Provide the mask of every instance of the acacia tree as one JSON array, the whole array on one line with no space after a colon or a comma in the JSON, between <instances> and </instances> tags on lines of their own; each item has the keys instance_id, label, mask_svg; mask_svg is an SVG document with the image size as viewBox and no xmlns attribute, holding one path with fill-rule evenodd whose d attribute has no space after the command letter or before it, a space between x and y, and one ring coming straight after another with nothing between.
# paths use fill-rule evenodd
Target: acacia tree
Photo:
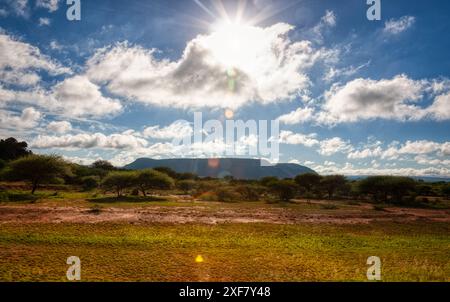
<instances>
[{"instance_id":1,"label":"acacia tree","mask_svg":"<svg viewBox=\"0 0 450 302\"><path fill-rule=\"evenodd\" d=\"M164 173L149 169L147 170L143 170L136 172L137 174L135 177L134 182L141 192L146 196L146 190L156 190L161 189L159 190L169 189L174 186L174 182L171 177Z\"/></svg>"},{"instance_id":2,"label":"acacia tree","mask_svg":"<svg viewBox=\"0 0 450 302\"><path fill-rule=\"evenodd\" d=\"M52 155L29 155L16 160L10 163L9 168L10 168L9 173L10 178L20 180L30 181L32 185L32 189L31 193L34 194L39 185L57 178L71 175L71 172L68 163L58 156Z\"/></svg>"},{"instance_id":3,"label":"acacia tree","mask_svg":"<svg viewBox=\"0 0 450 302\"><path fill-rule=\"evenodd\" d=\"M442 188L442 192L444 196L446 196L447 199L450 199L450 183L448 183Z\"/></svg>"},{"instance_id":4,"label":"acacia tree","mask_svg":"<svg viewBox=\"0 0 450 302\"><path fill-rule=\"evenodd\" d=\"M321 176L315 173L304 173L306 174L301 174L295 177L295 181L300 188L305 189L306 193L310 193L320 185L320 182L322 178Z\"/></svg>"},{"instance_id":5,"label":"acacia tree","mask_svg":"<svg viewBox=\"0 0 450 302\"><path fill-rule=\"evenodd\" d=\"M327 192L329 200L330 199L331 199L337 191L344 189L347 183L345 176L341 175L327 175L329 176L324 176L321 181L321 187Z\"/></svg>"},{"instance_id":6,"label":"acacia tree","mask_svg":"<svg viewBox=\"0 0 450 302\"><path fill-rule=\"evenodd\" d=\"M371 194L375 201L382 200L387 203L390 196L394 201L401 202L404 196L410 192L414 191L417 185L416 181L412 179L407 177L385 176L373 176L362 180L359 183L359 189L362 193Z\"/></svg>"},{"instance_id":7,"label":"acacia tree","mask_svg":"<svg viewBox=\"0 0 450 302\"><path fill-rule=\"evenodd\" d=\"M291 199L295 197L296 192L298 188L295 182L291 180L277 180L269 183L268 182L268 187L270 187L271 191L275 193L281 201L286 202L290 201Z\"/></svg>"},{"instance_id":8,"label":"acacia tree","mask_svg":"<svg viewBox=\"0 0 450 302\"><path fill-rule=\"evenodd\" d=\"M136 177L135 173L130 171L113 171L108 174L103 180L101 186L106 190L112 190L117 193L118 198L122 196L123 190L130 187L134 185Z\"/></svg>"},{"instance_id":9,"label":"acacia tree","mask_svg":"<svg viewBox=\"0 0 450 302\"><path fill-rule=\"evenodd\" d=\"M190 179L184 179L186 180L181 180L177 182L177 187L181 190L187 195L191 190L195 189L196 185L196 183L194 180Z\"/></svg>"},{"instance_id":10,"label":"acacia tree","mask_svg":"<svg viewBox=\"0 0 450 302\"><path fill-rule=\"evenodd\" d=\"M0 140L0 159L7 161L14 160L31 154L31 151L28 150L28 146L26 142L19 142L14 138L9 138L4 140Z\"/></svg>"}]
</instances>

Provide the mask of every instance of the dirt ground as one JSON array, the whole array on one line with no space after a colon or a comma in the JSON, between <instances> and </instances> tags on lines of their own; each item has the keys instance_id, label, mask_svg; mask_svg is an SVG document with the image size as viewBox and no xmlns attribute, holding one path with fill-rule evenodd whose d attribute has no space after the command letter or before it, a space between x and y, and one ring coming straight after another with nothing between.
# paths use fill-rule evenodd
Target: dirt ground
<instances>
[{"instance_id":1,"label":"dirt ground","mask_svg":"<svg viewBox=\"0 0 450 302\"><path fill-rule=\"evenodd\" d=\"M95 223L112 222L137 224L160 223L180 224L193 223L207 224L230 223L262 223L285 224L309 223L344 224L364 224L383 221L405 222L421 220L423 221L450 222L450 210L415 209L390 207L380 211L373 210L373 206L369 204L361 204L333 210L318 209L305 211L301 208L289 207L274 207L261 205L256 207L231 207L216 203L213 208L207 203L199 203L198 205L182 206L158 206L160 205L141 207L103 207L98 210L89 207L77 206L51 206L43 204L11 205L0 205L0 224L20 223L24 224L35 223ZM315 205L322 204L318 200Z\"/></svg>"}]
</instances>

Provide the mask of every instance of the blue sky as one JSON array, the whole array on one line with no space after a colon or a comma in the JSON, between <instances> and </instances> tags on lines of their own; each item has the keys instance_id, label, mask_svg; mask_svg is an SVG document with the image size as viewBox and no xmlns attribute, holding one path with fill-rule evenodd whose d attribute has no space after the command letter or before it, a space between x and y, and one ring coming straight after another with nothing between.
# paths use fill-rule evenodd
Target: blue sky
<instances>
[{"instance_id":1,"label":"blue sky","mask_svg":"<svg viewBox=\"0 0 450 302\"><path fill-rule=\"evenodd\" d=\"M366 19L366 0L281 1L263 0L233 1L206 0L198 1L101 1L81 1L81 21L68 21L66 17L67 6L64 0L0 0L0 133L2 137L13 136L27 141L36 153L59 153L71 160L87 164L101 157L121 166L139 157L210 157L223 148L223 142L187 148L175 148L172 139L191 133L194 112L202 112L204 119L224 120L225 112L231 112L234 120L280 120L280 161L304 164L322 173L426 175L450 177L450 59L448 54L450 25L447 14L450 4L445 1L382 1L380 22ZM254 141L239 142L245 148ZM228 86L231 78L236 82L232 89ZM235 16L242 12L240 22Z\"/></svg>"}]
</instances>

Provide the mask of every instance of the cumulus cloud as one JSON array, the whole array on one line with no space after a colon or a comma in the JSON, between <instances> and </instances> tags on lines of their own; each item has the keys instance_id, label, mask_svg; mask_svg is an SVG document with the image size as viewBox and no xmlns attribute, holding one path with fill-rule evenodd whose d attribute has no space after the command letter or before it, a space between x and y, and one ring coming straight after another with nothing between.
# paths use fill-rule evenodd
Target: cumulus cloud
<instances>
[{"instance_id":1,"label":"cumulus cloud","mask_svg":"<svg viewBox=\"0 0 450 302\"><path fill-rule=\"evenodd\" d=\"M439 156L446 156L450 155L450 142L445 142L443 143L426 140L411 141L409 140L402 144L396 143L392 144L386 148L382 148L381 146L377 145L372 147L368 147L360 150L351 150L348 154L348 158L351 159L379 158L391 160L397 159L403 155L424 155L435 154Z\"/></svg>"},{"instance_id":2,"label":"cumulus cloud","mask_svg":"<svg viewBox=\"0 0 450 302\"><path fill-rule=\"evenodd\" d=\"M177 121L166 127L161 128L160 126L153 126L145 128L143 132L143 136L149 138L162 139L162 140L166 139L168 140L176 138L181 138L190 137L193 133L192 126L188 122L184 121Z\"/></svg>"},{"instance_id":3,"label":"cumulus cloud","mask_svg":"<svg viewBox=\"0 0 450 302\"><path fill-rule=\"evenodd\" d=\"M23 110L20 116L14 115L10 112L4 111L0 111L0 124L2 128L15 129L28 129L33 128L37 126L42 117L41 113L32 107L28 107Z\"/></svg>"},{"instance_id":4,"label":"cumulus cloud","mask_svg":"<svg viewBox=\"0 0 450 302\"><path fill-rule=\"evenodd\" d=\"M450 93L439 95L435 98L435 99L432 105L428 108L427 109L427 114L434 119L438 121L449 120L450 118Z\"/></svg>"},{"instance_id":5,"label":"cumulus cloud","mask_svg":"<svg viewBox=\"0 0 450 302\"><path fill-rule=\"evenodd\" d=\"M363 175L367 176L376 175L385 175L404 176L406 175L411 176L446 177L450 177L450 170L446 167L438 167L416 168L411 168L403 167L405 168L393 167L356 167L351 164L347 163L344 165L337 165L333 166L321 165L317 165L310 167L320 174L341 174L350 176L357 175Z\"/></svg>"},{"instance_id":6,"label":"cumulus cloud","mask_svg":"<svg viewBox=\"0 0 450 302\"><path fill-rule=\"evenodd\" d=\"M401 33L412 27L415 22L415 17L411 16L404 16L398 19L391 19L385 22L385 25L383 31L388 34L396 35Z\"/></svg>"},{"instance_id":7,"label":"cumulus cloud","mask_svg":"<svg viewBox=\"0 0 450 302\"><path fill-rule=\"evenodd\" d=\"M330 52L323 49L314 49L309 41L292 42L288 37L288 33L294 28L290 25L281 23L266 28L250 26L234 28L233 26L218 30L208 35L200 35L188 43L181 58L177 61L161 60L155 56L156 51L123 43L99 50L87 63L87 75L93 82L105 84L107 89L113 94L144 103L167 107L188 108L208 107L237 108L254 101L265 104L294 98L300 92L308 88L310 81L305 72L319 60L329 58Z\"/></svg>"},{"instance_id":8,"label":"cumulus cloud","mask_svg":"<svg viewBox=\"0 0 450 302\"><path fill-rule=\"evenodd\" d=\"M287 114L281 116L277 119L282 123L283 123L287 125L291 125L308 122L312 120L314 116L314 110L315 109L306 107L307 108L299 108Z\"/></svg>"},{"instance_id":9,"label":"cumulus cloud","mask_svg":"<svg viewBox=\"0 0 450 302\"><path fill-rule=\"evenodd\" d=\"M304 135L306 134L295 133L291 131L281 131L280 134L279 141L281 144L298 145L303 145L307 147L311 147L316 145L320 143L319 142L316 137L316 134L312 134Z\"/></svg>"},{"instance_id":10,"label":"cumulus cloud","mask_svg":"<svg viewBox=\"0 0 450 302\"><path fill-rule=\"evenodd\" d=\"M59 7L59 0L37 0L36 2L36 6L39 7L45 8L50 12L55 12Z\"/></svg>"},{"instance_id":11,"label":"cumulus cloud","mask_svg":"<svg viewBox=\"0 0 450 302\"><path fill-rule=\"evenodd\" d=\"M390 79L383 79L378 81L369 79L356 79L344 85L334 85L330 90L325 93L325 97L326 101L319 117L319 122L330 124L344 122L356 122L360 120L369 120L378 118L400 120L417 120L425 116L425 112L415 104L422 98L424 83L420 81L415 81L410 79L405 75L400 75Z\"/></svg>"},{"instance_id":12,"label":"cumulus cloud","mask_svg":"<svg viewBox=\"0 0 450 302\"><path fill-rule=\"evenodd\" d=\"M71 74L71 69L63 67L58 63L46 56L42 54L38 48L17 39L5 33L0 31L0 53L2 54L0 57L0 83L6 85L11 84L23 86L29 86L34 85L40 81L40 77L36 71L42 70L47 72L51 75Z\"/></svg>"},{"instance_id":13,"label":"cumulus cloud","mask_svg":"<svg viewBox=\"0 0 450 302\"><path fill-rule=\"evenodd\" d=\"M338 137L334 137L334 138L324 140L320 142L319 153L322 155L326 156L330 156L337 153L350 151L353 149L352 145L348 142L343 140L343 139Z\"/></svg>"},{"instance_id":14,"label":"cumulus cloud","mask_svg":"<svg viewBox=\"0 0 450 302\"><path fill-rule=\"evenodd\" d=\"M144 139L127 134L115 134L107 135L100 133L89 134L84 132L83 134L56 136L40 135L31 142L31 147L39 149L52 149L50 148L63 149L123 149L132 150L147 147L148 142Z\"/></svg>"},{"instance_id":15,"label":"cumulus cloud","mask_svg":"<svg viewBox=\"0 0 450 302\"><path fill-rule=\"evenodd\" d=\"M47 126L47 129L53 132L61 134L64 133L68 132L72 130L72 126L70 122L64 121L52 121L54 122L50 122Z\"/></svg>"},{"instance_id":16,"label":"cumulus cloud","mask_svg":"<svg viewBox=\"0 0 450 302\"><path fill-rule=\"evenodd\" d=\"M82 76L73 76L75 77L69 78L58 84L53 89L52 96L55 98L58 108L63 111L66 115L75 116L91 116L96 117L113 114L116 114L122 110L122 105L118 100L106 97L103 96L98 86L89 81L88 77Z\"/></svg>"}]
</instances>

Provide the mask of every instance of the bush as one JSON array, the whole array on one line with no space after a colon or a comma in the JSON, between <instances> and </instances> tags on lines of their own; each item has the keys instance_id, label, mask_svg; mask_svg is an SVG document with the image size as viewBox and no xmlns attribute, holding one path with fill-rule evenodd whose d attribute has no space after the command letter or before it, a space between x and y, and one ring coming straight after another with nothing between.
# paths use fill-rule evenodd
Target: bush
<instances>
[{"instance_id":1,"label":"bush","mask_svg":"<svg viewBox=\"0 0 450 302\"><path fill-rule=\"evenodd\" d=\"M186 180L181 180L177 182L177 185L178 189L182 190L186 195L190 193L190 192L196 188L196 182L193 180L188 179Z\"/></svg>"},{"instance_id":2,"label":"bush","mask_svg":"<svg viewBox=\"0 0 450 302\"><path fill-rule=\"evenodd\" d=\"M87 176L89 177L83 177L81 181L83 190L88 191L98 188L99 184L99 181L97 177L91 176Z\"/></svg>"},{"instance_id":3,"label":"bush","mask_svg":"<svg viewBox=\"0 0 450 302\"><path fill-rule=\"evenodd\" d=\"M385 176L373 176L362 180L359 183L359 188L361 192L367 194L371 194L376 202L378 202L381 200L385 202L402 203L404 197L409 194L414 194L416 190L417 182L412 179L407 177Z\"/></svg>"},{"instance_id":4,"label":"bush","mask_svg":"<svg viewBox=\"0 0 450 302\"><path fill-rule=\"evenodd\" d=\"M448 199L450 199L450 183L448 183L444 185L441 190L443 195Z\"/></svg>"},{"instance_id":5,"label":"bush","mask_svg":"<svg viewBox=\"0 0 450 302\"><path fill-rule=\"evenodd\" d=\"M171 189L174 185L174 181L171 177L166 174L153 170L149 169L147 170L143 170L136 172L134 180L135 184L143 194L146 197L146 190L164 190Z\"/></svg>"},{"instance_id":6,"label":"bush","mask_svg":"<svg viewBox=\"0 0 450 302\"><path fill-rule=\"evenodd\" d=\"M331 199L334 195L336 192L349 190L349 187L346 180L345 176L339 175L327 175L322 178L320 186L328 195L328 198Z\"/></svg>"},{"instance_id":7,"label":"bush","mask_svg":"<svg viewBox=\"0 0 450 302\"><path fill-rule=\"evenodd\" d=\"M67 162L62 159L61 157L52 155L30 155L16 160L10 163L9 178L16 180L23 180L31 182L32 186L32 190L31 193L34 194L39 185L43 183L50 183L59 177L63 177L67 175L72 175L71 171Z\"/></svg>"},{"instance_id":8,"label":"bush","mask_svg":"<svg viewBox=\"0 0 450 302\"><path fill-rule=\"evenodd\" d=\"M9 194L6 192L0 192L0 202L8 202L9 200Z\"/></svg>"},{"instance_id":9,"label":"bush","mask_svg":"<svg viewBox=\"0 0 450 302\"><path fill-rule=\"evenodd\" d=\"M258 185L244 184L245 185L241 185L236 188L236 192L240 194L241 198L246 201L256 201L260 200L261 196L264 192L264 188Z\"/></svg>"},{"instance_id":10,"label":"bush","mask_svg":"<svg viewBox=\"0 0 450 302\"><path fill-rule=\"evenodd\" d=\"M111 190L117 193L117 197L121 197L124 190L134 185L135 183L135 173L130 171L117 171L115 172L111 172L106 176L102 182L101 186L106 190Z\"/></svg>"},{"instance_id":11,"label":"bush","mask_svg":"<svg viewBox=\"0 0 450 302\"><path fill-rule=\"evenodd\" d=\"M272 192L277 195L277 196L280 201L287 202L294 198L297 190L298 188L295 182L291 180L276 180L278 181L273 181L267 184L270 188L271 192Z\"/></svg>"},{"instance_id":12,"label":"bush","mask_svg":"<svg viewBox=\"0 0 450 302\"><path fill-rule=\"evenodd\" d=\"M302 189L306 194L310 194L319 187L320 183L322 177L319 175L315 173L307 173L305 174L301 174L295 177L295 181L301 190Z\"/></svg>"},{"instance_id":13,"label":"bush","mask_svg":"<svg viewBox=\"0 0 450 302\"><path fill-rule=\"evenodd\" d=\"M223 202L228 202L239 201L240 196L236 193L232 187L221 187L223 188L218 188L214 193L216 194L217 198L218 201Z\"/></svg>"}]
</instances>

